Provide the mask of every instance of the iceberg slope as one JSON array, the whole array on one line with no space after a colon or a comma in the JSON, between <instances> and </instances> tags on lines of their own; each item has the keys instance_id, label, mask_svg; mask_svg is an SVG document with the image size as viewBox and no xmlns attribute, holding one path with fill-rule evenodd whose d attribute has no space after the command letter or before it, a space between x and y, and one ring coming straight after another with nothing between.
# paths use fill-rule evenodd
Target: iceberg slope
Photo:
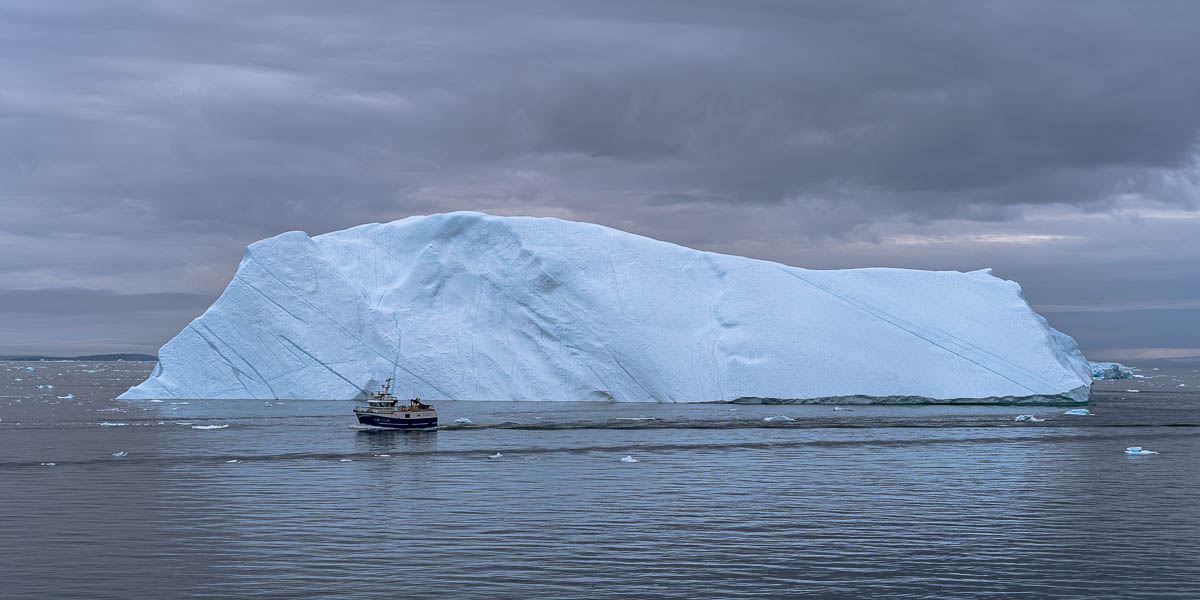
<instances>
[{"instance_id":1,"label":"iceberg slope","mask_svg":"<svg viewBox=\"0 0 1200 600\"><path fill-rule=\"evenodd\" d=\"M1050 328L1026 303L1017 284L981 271L964 273L875 268L832 271L807 270L759 260L699 251L595 225L551 219L452 213L357 227L314 237L293 231L249 245L235 276L220 298L159 351L160 363L151 376L120 398L353 398L394 376L396 394L458 400L575 400L685 402L742 401L1087 401L1092 372L1071 338Z\"/></svg>"}]
</instances>

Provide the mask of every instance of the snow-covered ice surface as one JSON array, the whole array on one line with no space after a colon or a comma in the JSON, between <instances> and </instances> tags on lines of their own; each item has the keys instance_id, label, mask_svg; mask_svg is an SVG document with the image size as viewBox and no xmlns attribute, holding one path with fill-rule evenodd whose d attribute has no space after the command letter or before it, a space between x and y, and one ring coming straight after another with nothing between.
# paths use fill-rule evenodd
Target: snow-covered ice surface
<instances>
[{"instance_id":1,"label":"snow-covered ice surface","mask_svg":"<svg viewBox=\"0 0 1200 600\"><path fill-rule=\"evenodd\" d=\"M289 232L251 245L223 296L161 349L159 365L146 381L128 390L121 398L342 399L357 397L392 376L397 394L456 400L577 400L673 402L1066 402L1087 401L1092 370L1070 337L1050 328L1027 304L1018 284L991 276L990 271L936 272L898 269L810 270L754 259L703 252L599 226L546 218L496 217L475 213L452 213L356 227L310 238L302 232Z\"/></svg>"}]
</instances>

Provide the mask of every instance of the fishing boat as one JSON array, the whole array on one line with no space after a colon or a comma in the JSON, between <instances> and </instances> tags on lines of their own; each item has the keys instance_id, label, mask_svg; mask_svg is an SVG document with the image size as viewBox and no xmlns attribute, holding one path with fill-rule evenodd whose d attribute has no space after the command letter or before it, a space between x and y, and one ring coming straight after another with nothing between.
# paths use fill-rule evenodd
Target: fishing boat
<instances>
[{"instance_id":1,"label":"fishing boat","mask_svg":"<svg viewBox=\"0 0 1200 600\"><path fill-rule=\"evenodd\" d=\"M372 426L408 430L436 430L438 423L437 411L431 406L424 403L418 398L413 398L405 405L400 405L398 400L390 391L392 379L388 378L379 391L372 393L368 400L369 406L353 408L360 424Z\"/></svg>"}]
</instances>

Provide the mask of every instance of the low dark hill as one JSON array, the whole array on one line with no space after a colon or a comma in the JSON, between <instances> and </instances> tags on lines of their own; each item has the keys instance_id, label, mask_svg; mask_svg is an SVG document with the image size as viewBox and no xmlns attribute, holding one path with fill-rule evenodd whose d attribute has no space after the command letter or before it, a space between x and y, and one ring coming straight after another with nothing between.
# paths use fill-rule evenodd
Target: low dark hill
<instances>
[{"instance_id":1,"label":"low dark hill","mask_svg":"<svg viewBox=\"0 0 1200 600\"><path fill-rule=\"evenodd\" d=\"M110 354L90 355L67 357L60 357L39 355L19 356L0 356L0 360L11 361L92 361L96 362L103 361L158 361L157 356L144 354L128 353L123 354Z\"/></svg>"}]
</instances>

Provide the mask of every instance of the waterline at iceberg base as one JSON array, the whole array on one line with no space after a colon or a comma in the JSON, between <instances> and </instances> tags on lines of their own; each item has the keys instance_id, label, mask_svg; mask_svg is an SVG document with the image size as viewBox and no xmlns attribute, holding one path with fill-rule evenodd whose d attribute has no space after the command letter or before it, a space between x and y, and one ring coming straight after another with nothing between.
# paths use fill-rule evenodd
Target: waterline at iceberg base
<instances>
[{"instance_id":1,"label":"waterline at iceberg base","mask_svg":"<svg viewBox=\"0 0 1200 600\"><path fill-rule=\"evenodd\" d=\"M314 237L293 231L249 245L232 282L216 302L161 349L159 365L146 381L128 390L121 398L355 399L390 376L397 394L431 399L662 402L1086 402L1093 377L1075 342L1032 311L1016 283L994 277L988 270L963 273L890 269L810 270L759 260L699 251L600 226L548 218L498 217L475 213L450 213L365 225Z\"/></svg>"}]
</instances>

